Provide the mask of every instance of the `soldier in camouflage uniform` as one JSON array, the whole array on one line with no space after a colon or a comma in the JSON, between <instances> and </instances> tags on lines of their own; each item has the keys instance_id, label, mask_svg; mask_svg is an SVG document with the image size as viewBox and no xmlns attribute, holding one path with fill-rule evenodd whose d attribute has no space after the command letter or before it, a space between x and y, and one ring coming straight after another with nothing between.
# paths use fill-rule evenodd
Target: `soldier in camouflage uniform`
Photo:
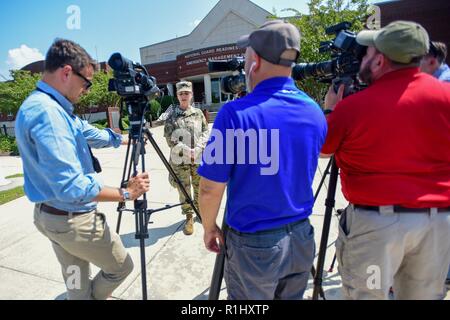
<instances>
[{"instance_id":1,"label":"soldier in camouflage uniform","mask_svg":"<svg viewBox=\"0 0 450 320\"><path fill-rule=\"evenodd\" d=\"M194 193L194 204L198 208L199 187L200 177L197 172L201 160L202 154L208 140L209 135L208 124L202 111L192 106L193 96L192 83L184 81L177 84L177 95L180 105L172 107L167 117L164 130L164 134L168 144L171 149L170 163L188 193L191 194L191 185ZM193 210L189 204L182 205L182 212L186 217L186 223L184 229L185 235L192 235L194 230L193 227ZM169 181L172 186L178 189L176 183L173 178L169 175ZM181 203L185 203L185 198L182 192L178 190Z\"/></svg>"}]
</instances>

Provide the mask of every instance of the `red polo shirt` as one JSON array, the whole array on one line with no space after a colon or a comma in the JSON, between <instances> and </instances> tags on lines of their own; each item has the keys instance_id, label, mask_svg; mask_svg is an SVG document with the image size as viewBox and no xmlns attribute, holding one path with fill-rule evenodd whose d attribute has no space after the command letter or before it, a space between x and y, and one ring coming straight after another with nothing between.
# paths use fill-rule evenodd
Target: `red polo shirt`
<instances>
[{"instance_id":1,"label":"red polo shirt","mask_svg":"<svg viewBox=\"0 0 450 320\"><path fill-rule=\"evenodd\" d=\"M386 74L367 89L349 97L340 102L328 117L329 130L327 139L322 154L335 154L337 163L341 170L341 177L343 192L347 200L354 204L375 206L398 205L411 208L450 207L450 83L444 83L424 73L420 73L418 68L408 68Z\"/></svg>"}]
</instances>

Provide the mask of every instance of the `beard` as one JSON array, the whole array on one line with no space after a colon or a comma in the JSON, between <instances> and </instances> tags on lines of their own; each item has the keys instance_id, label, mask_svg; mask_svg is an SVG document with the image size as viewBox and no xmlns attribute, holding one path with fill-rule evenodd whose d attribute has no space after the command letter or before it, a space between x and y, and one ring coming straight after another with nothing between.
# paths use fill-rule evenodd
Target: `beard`
<instances>
[{"instance_id":1,"label":"beard","mask_svg":"<svg viewBox=\"0 0 450 320\"><path fill-rule=\"evenodd\" d=\"M363 82L368 85L371 85L373 82L373 75L370 68L373 61L373 59L372 59L365 64L364 68L361 69L358 75L359 79Z\"/></svg>"}]
</instances>

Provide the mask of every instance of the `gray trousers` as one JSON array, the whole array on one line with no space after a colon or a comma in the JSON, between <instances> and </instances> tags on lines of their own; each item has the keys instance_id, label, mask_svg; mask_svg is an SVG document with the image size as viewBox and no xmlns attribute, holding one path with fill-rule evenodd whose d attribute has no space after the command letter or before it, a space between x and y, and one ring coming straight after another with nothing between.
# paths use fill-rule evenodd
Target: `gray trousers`
<instances>
[{"instance_id":1,"label":"gray trousers","mask_svg":"<svg viewBox=\"0 0 450 320\"><path fill-rule=\"evenodd\" d=\"M226 255L224 277L227 286L228 300L301 300L306 289L315 254L314 230L309 221L305 220L274 230L250 234L244 234L231 230L227 230L226 241Z\"/></svg>"},{"instance_id":2,"label":"gray trousers","mask_svg":"<svg viewBox=\"0 0 450 320\"><path fill-rule=\"evenodd\" d=\"M351 204L342 217L340 225L339 236L336 244L339 269L343 284L343 291L345 299L377 299L384 300L389 299L389 290L393 286L395 299L400 300L439 300L445 297L445 281L450 261L450 213L394 213L392 207L382 214L375 211L356 209Z\"/></svg>"},{"instance_id":3,"label":"gray trousers","mask_svg":"<svg viewBox=\"0 0 450 320\"><path fill-rule=\"evenodd\" d=\"M126 251L119 236L110 229L103 214L95 212L74 216L59 216L51 215L41 210L40 205L36 205L34 215L34 222L38 230L51 241L54 251L61 266L62 273L67 289L68 300L106 300L133 270L133 263ZM90 279L90 262L102 270L93 279Z\"/></svg>"}]
</instances>

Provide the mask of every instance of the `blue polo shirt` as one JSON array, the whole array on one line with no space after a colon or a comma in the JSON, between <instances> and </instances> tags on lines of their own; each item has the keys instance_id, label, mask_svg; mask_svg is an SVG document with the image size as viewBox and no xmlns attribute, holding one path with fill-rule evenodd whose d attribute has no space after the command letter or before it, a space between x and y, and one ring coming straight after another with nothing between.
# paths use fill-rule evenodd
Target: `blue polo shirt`
<instances>
[{"instance_id":1,"label":"blue polo shirt","mask_svg":"<svg viewBox=\"0 0 450 320\"><path fill-rule=\"evenodd\" d=\"M266 80L260 83L251 94L223 106L215 121L210 139L203 155L203 160L198 172L202 177L217 182L228 183L226 221L229 226L237 231L250 233L273 229L300 220L308 218L312 213L314 202L312 184L318 164L318 158L327 134L327 125L325 117L319 106L309 97L298 89L291 78L278 77Z\"/></svg>"}]
</instances>

